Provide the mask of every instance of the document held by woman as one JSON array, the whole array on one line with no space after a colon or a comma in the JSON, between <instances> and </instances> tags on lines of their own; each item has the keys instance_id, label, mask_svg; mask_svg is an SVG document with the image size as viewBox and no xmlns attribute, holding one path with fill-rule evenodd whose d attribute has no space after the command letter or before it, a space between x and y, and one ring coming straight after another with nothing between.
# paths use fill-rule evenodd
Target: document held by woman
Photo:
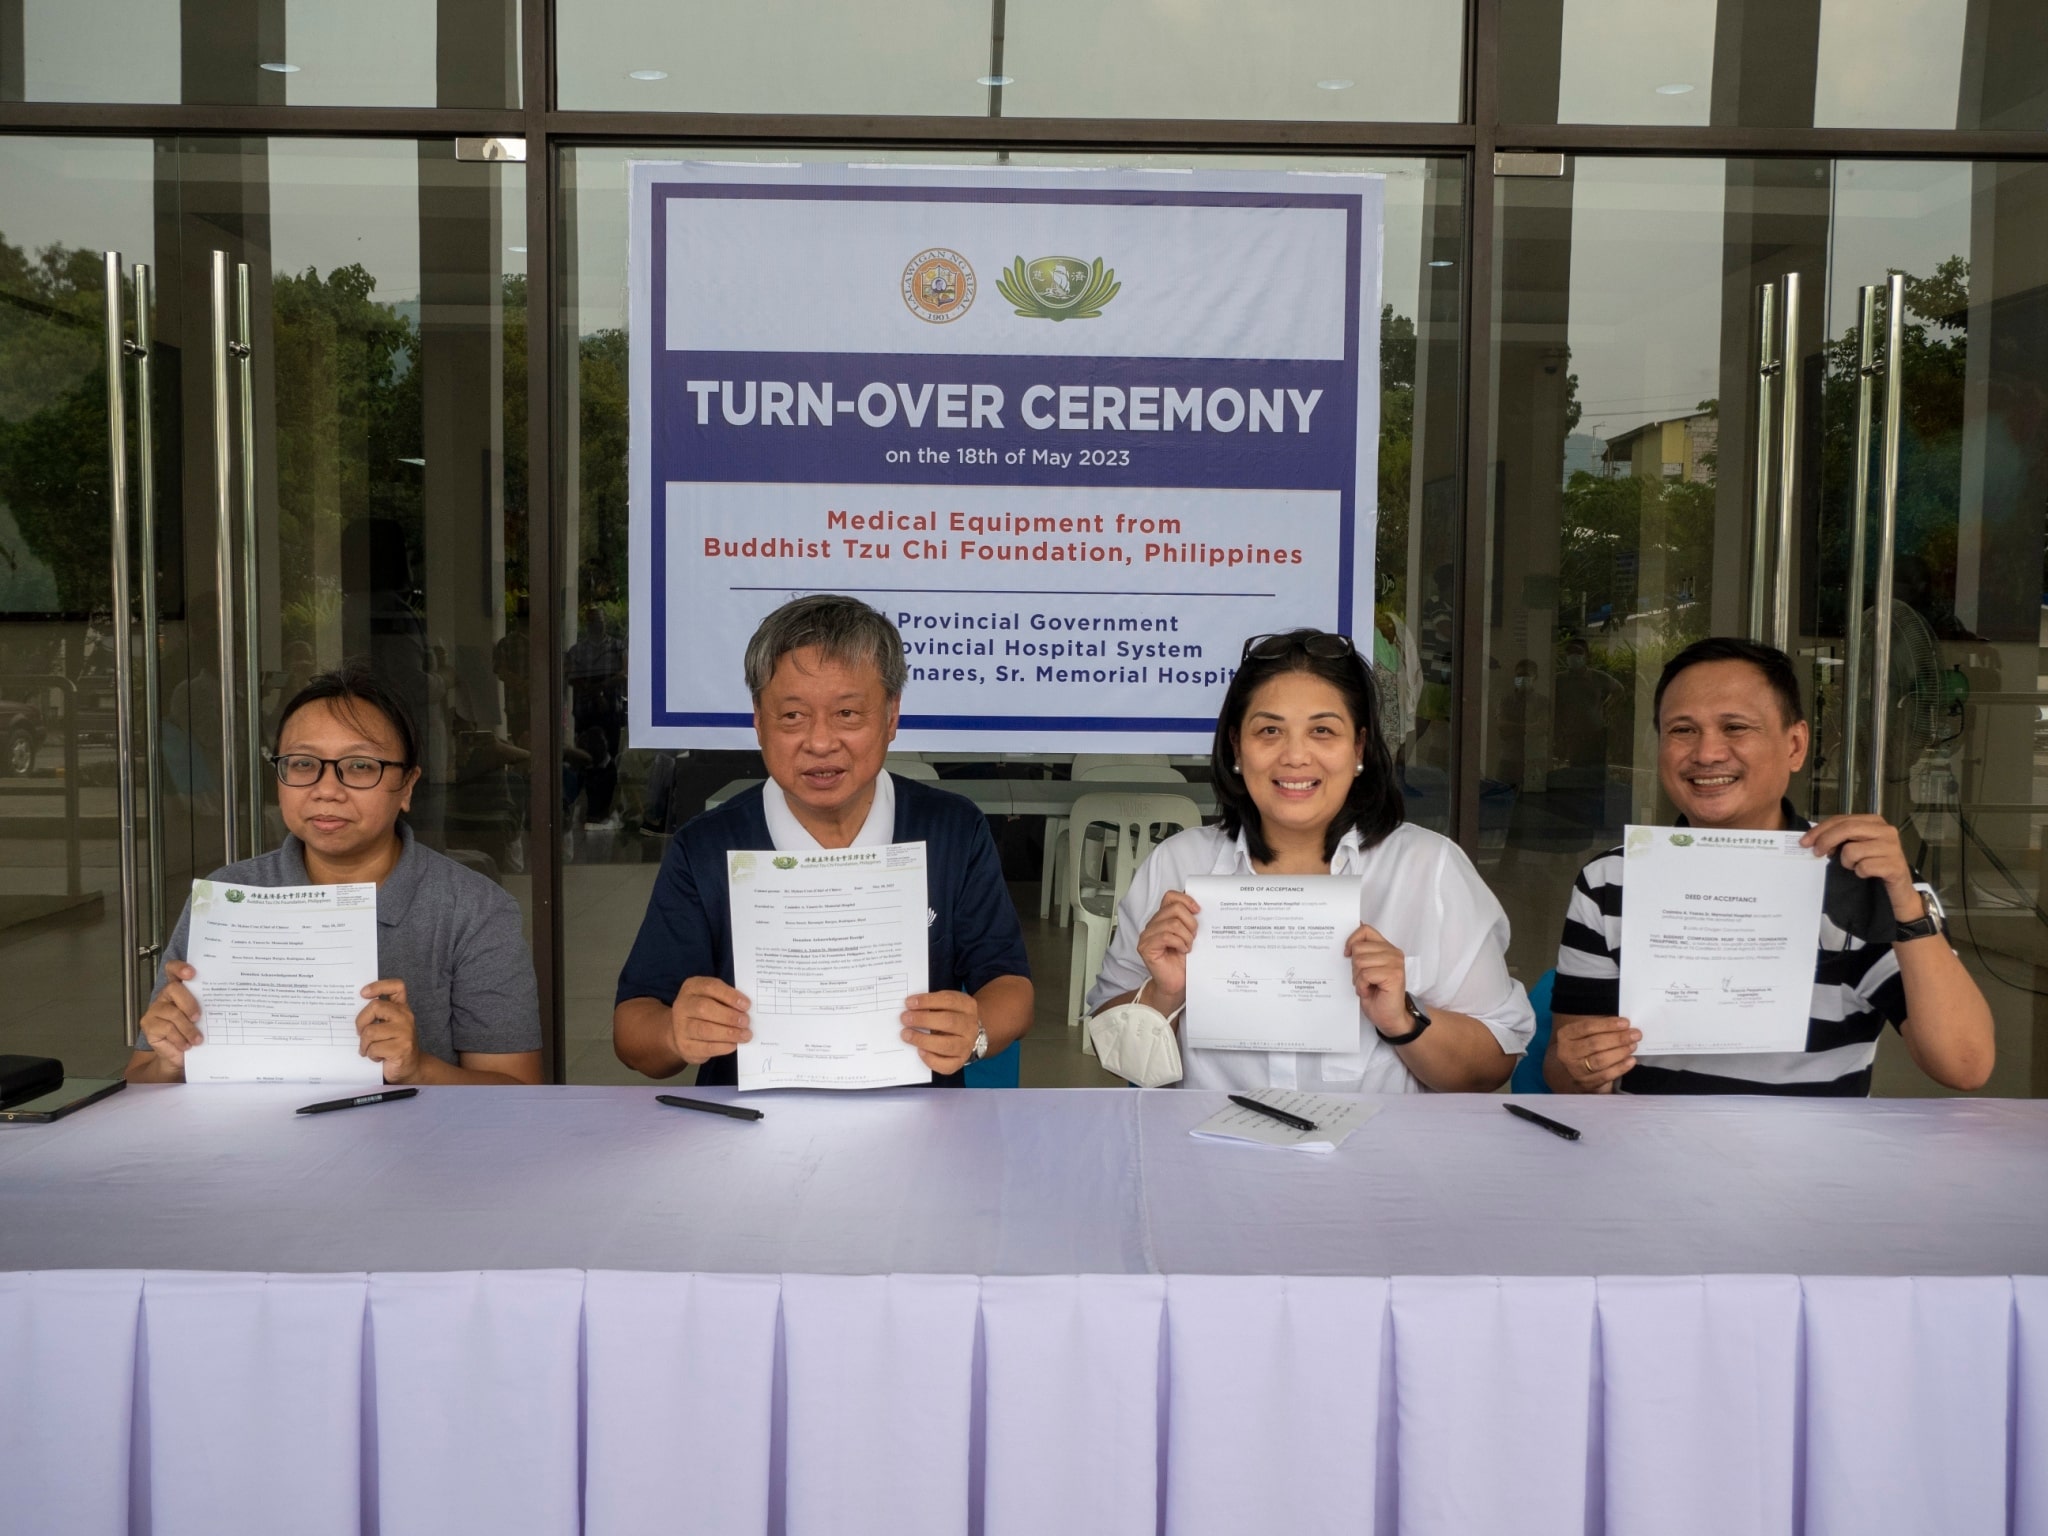
<instances>
[{"instance_id":1,"label":"document held by woman","mask_svg":"<svg viewBox=\"0 0 2048 1536\"><path fill-rule=\"evenodd\" d=\"M1345 945L1360 923L1362 881L1358 877L1324 876L1194 876L1185 887L1198 906L1197 934L1187 959L1187 1010L1182 1032L1188 1045L1210 1049L1309 1052L1357 1052L1362 1018Z\"/></svg>"},{"instance_id":2,"label":"document held by woman","mask_svg":"<svg viewBox=\"0 0 2048 1536\"><path fill-rule=\"evenodd\" d=\"M1828 861L1800 845L1800 832L1632 826L1626 827L1619 1011L1643 1036L1637 1055L1737 1053L1804 1050L1812 1011L1815 959Z\"/></svg>"},{"instance_id":3,"label":"document held by woman","mask_svg":"<svg viewBox=\"0 0 2048 1536\"><path fill-rule=\"evenodd\" d=\"M369 883L261 888L199 879L192 883L188 959L198 974L187 986L200 1004L203 1042L185 1053L187 1083L298 1082L363 1086L382 1082L383 1065L362 1055L356 1021L366 1004L362 989L378 979L376 886Z\"/></svg>"}]
</instances>

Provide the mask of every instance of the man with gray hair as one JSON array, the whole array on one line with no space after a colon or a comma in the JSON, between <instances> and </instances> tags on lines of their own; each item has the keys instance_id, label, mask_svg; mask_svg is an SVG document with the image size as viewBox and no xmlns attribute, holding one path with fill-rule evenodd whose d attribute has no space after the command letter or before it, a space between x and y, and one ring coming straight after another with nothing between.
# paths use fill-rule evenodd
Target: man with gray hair
<instances>
[{"instance_id":1,"label":"man with gray hair","mask_svg":"<svg viewBox=\"0 0 2048 1536\"><path fill-rule=\"evenodd\" d=\"M791 600L765 618L746 647L744 667L768 781L683 825L671 841L616 994L613 1044L622 1062L654 1078L668 1078L694 1064L702 1085L735 1084L737 1046L750 1039L747 998L735 989L726 854L734 850L802 851L923 841L927 848L930 991L905 998L904 1031L941 1086L959 1086L966 1063L1003 1050L1029 1028L1034 997L1020 927L983 814L963 797L883 771L907 674L901 637L887 617L852 597L821 594Z\"/></svg>"}]
</instances>

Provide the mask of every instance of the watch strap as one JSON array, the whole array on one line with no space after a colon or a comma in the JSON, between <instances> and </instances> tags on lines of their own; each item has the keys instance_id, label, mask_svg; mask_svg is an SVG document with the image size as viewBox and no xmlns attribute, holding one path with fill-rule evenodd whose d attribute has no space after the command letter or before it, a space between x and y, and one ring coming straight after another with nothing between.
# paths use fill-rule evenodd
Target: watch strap
<instances>
[{"instance_id":1,"label":"watch strap","mask_svg":"<svg viewBox=\"0 0 2048 1536\"><path fill-rule=\"evenodd\" d=\"M1405 1005L1415 1027L1400 1036L1390 1036L1376 1030L1382 1040L1389 1045L1400 1046L1412 1043L1428 1029L1433 1021L1431 1015L1422 1009L1411 994L1404 994Z\"/></svg>"}]
</instances>

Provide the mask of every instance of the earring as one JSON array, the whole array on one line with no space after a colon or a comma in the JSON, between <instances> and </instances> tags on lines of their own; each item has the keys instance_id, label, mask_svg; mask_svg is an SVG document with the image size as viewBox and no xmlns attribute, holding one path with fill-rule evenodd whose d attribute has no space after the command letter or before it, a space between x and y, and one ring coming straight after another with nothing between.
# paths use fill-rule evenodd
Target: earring
<instances>
[{"instance_id":1,"label":"earring","mask_svg":"<svg viewBox=\"0 0 2048 1536\"><path fill-rule=\"evenodd\" d=\"M1241 776L1241 770L1238 764L1232 763L1229 767L1229 772L1234 776Z\"/></svg>"},{"instance_id":2,"label":"earring","mask_svg":"<svg viewBox=\"0 0 2048 1536\"><path fill-rule=\"evenodd\" d=\"M1364 765L1361 760L1354 768L1354 776L1360 776L1363 772Z\"/></svg>"}]
</instances>

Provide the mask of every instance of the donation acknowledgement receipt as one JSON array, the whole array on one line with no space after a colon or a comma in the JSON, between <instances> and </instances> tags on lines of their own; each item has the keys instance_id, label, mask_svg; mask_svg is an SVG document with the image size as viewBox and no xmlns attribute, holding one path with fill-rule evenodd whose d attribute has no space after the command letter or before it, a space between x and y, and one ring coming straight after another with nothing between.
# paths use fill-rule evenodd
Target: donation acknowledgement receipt
<instances>
[{"instance_id":1,"label":"donation acknowledgement receipt","mask_svg":"<svg viewBox=\"0 0 2048 1536\"><path fill-rule=\"evenodd\" d=\"M381 1083L382 1065L362 1057L355 1021L367 1003L360 991L379 978L374 883L295 887L251 887L197 879L192 884L187 960L198 974L188 987L200 1003L202 1044L185 1053L187 1083L303 1082L355 1086Z\"/></svg>"},{"instance_id":2,"label":"donation acknowledgement receipt","mask_svg":"<svg viewBox=\"0 0 2048 1536\"><path fill-rule=\"evenodd\" d=\"M926 845L917 843L804 852L734 851L727 854L736 988L749 999L752 1040L738 1047L738 1088L797 1087L846 1089L930 1083L932 1075L915 1048L902 1039L905 1001L928 988Z\"/></svg>"},{"instance_id":3,"label":"donation acknowledgement receipt","mask_svg":"<svg viewBox=\"0 0 2048 1536\"><path fill-rule=\"evenodd\" d=\"M1623 1016L1642 1033L1638 1056L1804 1050L1812 1011L1815 955L1828 861L1800 845L1798 832L1630 826L1624 832L1624 889L1619 1007Z\"/></svg>"}]
</instances>

